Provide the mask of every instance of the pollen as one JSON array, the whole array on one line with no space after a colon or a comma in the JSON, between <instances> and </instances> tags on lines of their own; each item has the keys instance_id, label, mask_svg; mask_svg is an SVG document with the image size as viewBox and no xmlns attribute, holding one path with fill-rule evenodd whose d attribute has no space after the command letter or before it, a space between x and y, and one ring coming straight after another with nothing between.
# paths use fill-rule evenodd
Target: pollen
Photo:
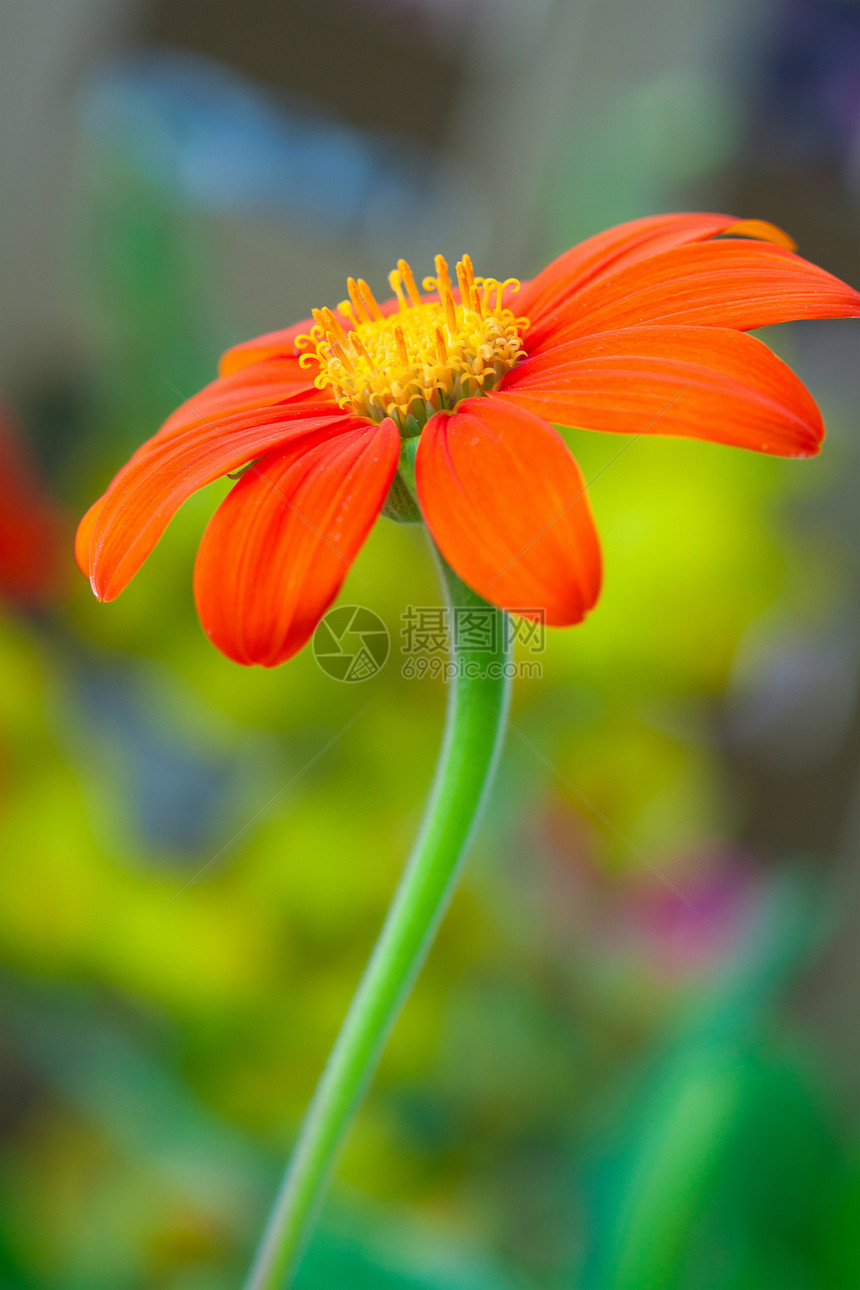
<instances>
[{"instance_id":1,"label":"pollen","mask_svg":"<svg viewBox=\"0 0 860 1290\"><path fill-rule=\"evenodd\" d=\"M347 279L348 298L334 311L328 308L314 310L311 332L296 339L302 366L318 365L314 384L321 390L330 390L338 405L379 422L391 416L404 437L414 437L435 412L455 407L461 399L488 393L523 356L522 337L529 320L516 317L504 302L507 291L519 289L518 280L476 277L468 255L456 264L454 285L445 258L435 257L435 275L424 279L423 288L439 298L422 299L409 264L401 259L388 278L397 303L394 311L383 312L365 280Z\"/></svg>"}]
</instances>

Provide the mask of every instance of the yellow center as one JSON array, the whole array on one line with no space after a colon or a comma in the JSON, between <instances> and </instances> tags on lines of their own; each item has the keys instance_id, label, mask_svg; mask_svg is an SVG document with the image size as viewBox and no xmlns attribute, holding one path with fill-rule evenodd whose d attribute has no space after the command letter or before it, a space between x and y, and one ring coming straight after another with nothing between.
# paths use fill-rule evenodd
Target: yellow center
<instances>
[{"instance_id":1,"label":"yellow center","mask_svg":"<svg viewBox=\"0 0 860 1290\"><path fill-rule=\"evenodd\" d=\"M436 276L424 279L424 289L438 293L439 300L422 301L409 265L402 259L388 277L398 301L398 310L386 318L365 281L348 279L349 298L337 307L343 321L330 309L314 310L311 333L297 338L302 364L317 363L320 369L314 383L319 389L331 389L338 404L377 421L392 417L406 437L417 435L430 416L439 410L453 408L459 400L490 391L524 354L521 338L529 320L517 317L502 303L507 287L519 288L518 281L475 277L468 255L455 266L460 291L455 294L444 257L435 257Z\"/></svg>"}]
</instances>

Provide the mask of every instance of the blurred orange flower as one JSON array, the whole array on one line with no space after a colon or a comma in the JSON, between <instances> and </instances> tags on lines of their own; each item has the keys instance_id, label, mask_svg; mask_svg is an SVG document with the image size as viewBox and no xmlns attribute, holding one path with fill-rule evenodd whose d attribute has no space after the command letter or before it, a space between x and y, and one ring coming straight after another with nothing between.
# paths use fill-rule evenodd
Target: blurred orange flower
<instances>
[{"instance_id":1,"label":"blurred orange flower","mask_svg":"<svg viewBox=\"0 0 860 1290\"><path fill-rule=\"evenodd\" d=\"M62 552L68 550L65 526L59 509L50 498L40 482L19 435L10 418L0 408L0 596L25 608L33 608L50 602L60 591L63 571Z\"/></svg>"},{"instance_id":2,"label":"blurred orange flower","mask_svg":"<svg viewBox=\"0 0 860 1290\"><path fill-rule=\"evenodd\" d=\"M711 214L677 214L640 219L599 234L562 255L527 284L476 277L468 256L458 263L455 284L441 256L421 295L404 260L390 276L393 296L379 305L365 282L349 280L349 299L289 328L235 346L222 357L219 378L182 406L130 460L80 523L77 558L99 599L113 600L136 573L180 505L198 488L237 469L247 468L213 517L202 539L195 572L195 596L203 628L225 654L243 664L277 665L302 648L331 602L383 506L401 462L409 474L413 442L416 492L423 517L446 560L470 587L500 608L543 610L550 625L576 624L596 602L601 582L600 552L581 471L553 424L626 434L655 433L695 437L792 458L815 454L825 436L820 411L802 382L762 343L743 332L787 319L860 316L860 293L795 254L790 238L770 224Z\"/></svg>"}]
</instances>

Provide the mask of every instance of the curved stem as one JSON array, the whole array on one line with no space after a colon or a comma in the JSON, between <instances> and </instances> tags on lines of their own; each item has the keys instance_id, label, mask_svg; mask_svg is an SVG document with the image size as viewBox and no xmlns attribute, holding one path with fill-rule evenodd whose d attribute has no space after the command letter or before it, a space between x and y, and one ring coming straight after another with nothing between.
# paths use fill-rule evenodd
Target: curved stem
<instances>
[{"instance_id":1,"label":"curved stem","mask_svg":"<svg viewBox=\"0 0 860 1290\"><path fill-rule=\"evenodd\" d=\"M246 1283L246 1290L282 1290L301 1256L328 1183L341 1143L373 1074L386 1041L445 912L492 778L501 744L510 686L506 617L467 588L437 554L440 572L452 618L465 627L464 613L478 611L472 626L479 648L458 643L452 624L451 660L457 669L449 685L446 725L436 773L422 828L373 952L314 1095Z\"/></svg>"}]
</instances>

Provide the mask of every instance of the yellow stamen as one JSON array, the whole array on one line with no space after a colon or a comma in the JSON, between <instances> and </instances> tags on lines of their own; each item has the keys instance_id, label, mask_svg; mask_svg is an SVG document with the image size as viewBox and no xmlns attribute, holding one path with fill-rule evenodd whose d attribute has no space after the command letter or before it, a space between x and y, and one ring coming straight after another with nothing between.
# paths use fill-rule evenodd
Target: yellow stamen
<instances>
[{"instance_id":1,"label":"yellow stamen","mask_svg":"<svg viewBox=\"0 0 860 1290\"><path fill-rule=\"evenodd\" d=\"M408 303L403 293L401 274L396 270L392 270L388 276L389 282L394 293L398 301L401 313L408 308Z\"/></svg>"},{"instance_id":2,"label":"yellow stamen","mask_svg":"<svg viewBox=\"0 0 860 1290\"><path fill-rule=\"evenodd\" d=\"M357 285L361 298L370 319L381 320L383 316L370 288L365 280L359 279Z\"/></svg>"},{"instance_id":3,"label":"yellow stamen","mask_svg":"<svg viewBox=\"0 0 860 1290\"><path fill-rule=\"evenodd\" d=\"M469 283L465 271L463 261L459 261L456 266L456 270L461 299L465 307L469 306L470 302Z\"/></svg>"},{"instance_id":4,"label":"yellow stamen","mask_svg":"<svg viewBox=\"0 0 860 1290\"><path fill-rule=\"evenodd\" d=\"M452 295L452 286L448 270L448 266L446 260L440 255L435 256L435 265L437 277L437 286L440 297L443 302L446 296Z\"/></svg>"},{"instance_id":5,"label":"yellow stamen","mask_svg":"<svg viewBox=\"0 0 860 1290\"><path fill-rule=\"evenodd\" d=\"M404 368L408 367L410 362L409 354L406 343L403 328L399 326L394 326L394 335L399 356Z\"/></svg>"},{"instance_id":6,"label":"yellow stamen","mask_svg":"<svg viewBox=\"0 0 860 1290\"><path fill-rule=\"evenodd\" d=\"M350 300L343 300L338 304L337 309L349 323L352 328L358 325L358 320Z\"/></svg>"},{"instance_id":7,"label":"yellow stamen","mask_svg":"<svg viewBox=\"0 0 860 1290\"><path fill-rule=\"evenodd\" d=\"M375 369L373 359L367 350L355 331L350 333L350 341L353 348L359 357L365 360L371 369Z\"/></svg>"},{"instance_id":8,"label":"yellow stamen","mask_svg":"<svg viewBox=\"0 0 860 1290\"><path fill-rule=\"evenodd\" d=\"M420 308L422 304L421 298L414 279L411 268L405 260L402 259L397 262L397 267L401 275L410 300L413 306Z\"/></svg>"},{"instance_id":9,"label":"yellow stamen","mask_svg":"<svg viewBox=\"0 0 860 1290\"><path fill-rule=\"evenodd\" d=\"M339 405L377 421L392 416L403 434L414 434L438 409L455 407L459 400L489 392L524 355L522 335L529 323L503 305L504 291L518 282L476 277L470 258L465 255L456 265L460 301L455 298L447 263L441 255L435 258L436 277L425 279L425 287L438 293L438 299L422 301L410 266L402 259L388 277L400 311L385 317L365 280L348 279L349 299L338 306L344 324L331 309L314 310L311 334L296 339L302 362L318 363L317 388L330 390Z\"/></svg>"},{"instance_id":10,"label":"yellow stamen","mask_svg":"<svg viewBox=\"0 0 860 1290\"><path fill-rule=\"evenodd\" d=\"M322 312L324 320L325 329L336 337L342 346L348 344L347 335L338 319L331 309L325 308ZM318 311L314 311L314 318L319 321L316 317Z\"/></svg>"},{"instance_id":11,"label":"yellow stamen","mask_svg":"<svg viewBox=\"0 0 860 1290\"><path fill-rule=\"evenodd\" d=\"M357 281L351 277L347 281L347 286L349 295L358 323L361 324L370 321L370 316L366 310L359 291Z\"/></svg>"},{"instance_id":12,"label":"yellow stamen","mask_svg":"<svg viewBox=\"0 0 860 1290\"><path fill-rule=\"evenodd\" d=\"M448 294L445 298L444 302L445 318L448 328L449 334L452 338L457 332L459 328L456 309L456 305L452 294Z\"/></svg>"},{"instance_id":13,"label":"yellow stamen","mask_svg":"<svg viewBox=\"0 0 860 1290\"><path fill-rule=\"evenodd\" d=\"M355 365L353 356L345 345L337 341L333 341L331 347L333 353L341 362L348 373L351 374L355 371Z\"/></svg>"}]
</instances>

